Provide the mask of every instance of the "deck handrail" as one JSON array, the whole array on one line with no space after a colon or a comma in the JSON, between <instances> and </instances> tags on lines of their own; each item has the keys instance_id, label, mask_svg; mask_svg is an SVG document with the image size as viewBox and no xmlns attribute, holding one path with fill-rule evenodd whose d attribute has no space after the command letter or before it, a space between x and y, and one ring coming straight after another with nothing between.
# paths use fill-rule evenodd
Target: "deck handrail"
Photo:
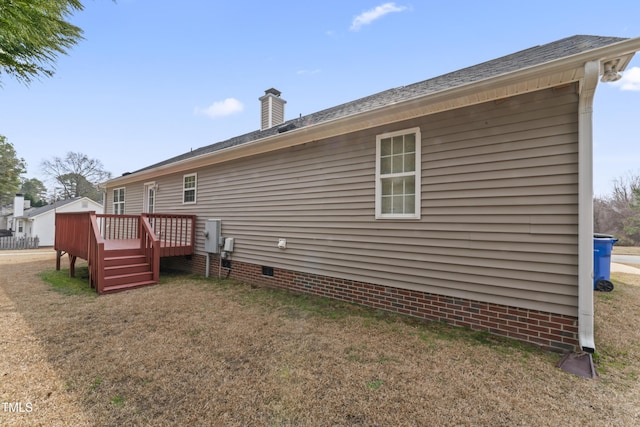
<instances>
[{"instance_id":1,"label":"deck handrail","mask_svg":"<svg viewBox=\"0 0 640 427\"><path fill-rule=\"evenodd\" d=\"M196 219L195 215L156 213L143 213L139 215L98 214L97 217L100 231L105 240L132 239L141 239L141 216L149 219L150 228L159 241L163 256L171 256L191 254L193 249L185 251L185 248L193 248L195 241L195 225Z\"/></svg>"},{"instance_id":2,"label":"deck handrail","mask_svg":"<svg viewBox=\"0 0 640 427\"><path fill-rule=\"evenodd\" d=\"M90 228L88 249L89 253L87 260L89 269L89 280L92 287L100 294L103 292L105 280L104 256L105 252L105 241L101 234L95 212L90 213L90 214Z\"/></svg>"},{"instance_id":3,"label":"deck handrail","mask_svg":"<svg viewBox=\"0 0 640 427\"><path fill-rule=\"evenodd\" d=\"M153 279L156 283L159 281L160 269L160 241L153 231L153 229L148 217L142 216L141 218L139 235L141 236L140 241L140 245L141 249L144 253L145 259L152 269L153 275Z\"/></svg>"},{"instance_id":4,"label":"deck handrail","mask_svg":"<svg viewBox=\"0 0 640 427\"><path fill-rule=\"evenodd\" d=\"M142 216L148 218L153 231L160 241L162 249L163 256L173 256L191 254L195 243L195 229L196 215L156 213L143 213ZM186 247L192 248L188 252L184 252Z\"/></svg>"}]
</instances>

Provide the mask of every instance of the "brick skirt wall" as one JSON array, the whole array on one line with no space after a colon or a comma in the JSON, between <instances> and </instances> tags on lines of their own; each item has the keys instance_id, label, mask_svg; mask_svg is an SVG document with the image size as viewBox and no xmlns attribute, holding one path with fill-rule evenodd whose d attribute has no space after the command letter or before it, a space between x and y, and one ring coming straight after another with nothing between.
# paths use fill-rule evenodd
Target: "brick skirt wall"
<instances>
[{"instance_id":1,"label":"brick skirt wall","mask_svg":"<svg viewBox=\"0 0 640 427\"><path fill-rule=\"evenodd\" d=\"M574 350L578 345L578 330L576 317L445 296L428 293L305 273L273 268L273 276L263 275L263 266L233 261L229 277L247 283L311 294L359 304L383 310L391 311L428 320L445 322L449 324L487 332L538 345L545 349L556 351ZM206 271L206 257L202 255L195 255L189 259L183 257L163 258L163 266L204 275ZM210 276L217 277L219 269L218 257L211 255ZM226 277L229 269L221 268L222 276Z\"/></svg>"}]
</instances>

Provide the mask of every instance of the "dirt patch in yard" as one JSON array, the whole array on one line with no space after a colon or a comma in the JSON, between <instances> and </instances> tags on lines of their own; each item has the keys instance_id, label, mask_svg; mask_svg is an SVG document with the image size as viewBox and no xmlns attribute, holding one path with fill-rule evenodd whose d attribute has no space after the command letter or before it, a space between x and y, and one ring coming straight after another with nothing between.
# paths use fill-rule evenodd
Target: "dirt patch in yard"
<instances>
[{"instance_id":1,"label":"dirt patch in yard","mask_svg":"<svg viewBox=\"0 0 640 427\"><path fill-rule=\"evenodd\" d=\"M640 280L640 276L614 275L615 290L608 294L596 294L598 380L587 380L566 373L554 367L560 356L485 334L421 322L336 302L232 283L176 276L164 280L160 285L97 298L90 293L69 295L54 291L37 273L54 267L55 257L8 262L0 256L0 355L0 425L87 426L91 425L360 426L467 425L505 426L522 425L640 425L639 388L640 360L637 321L640 311L640 287L624 284ZM3 403L11 403L10 411L3 410Z\"/></svg>"},{"instance_id":2,"label":"dirt patch in yard","mask_svg":"<svg viewBox=\"0 0 640 427\"><path fill-rule=\"evenodd\" d=\"M616 255L635 255L640 256L640 247L634 247L620 246L614 245L612 249L612 253Z\"/></svg>"}]
</instances>

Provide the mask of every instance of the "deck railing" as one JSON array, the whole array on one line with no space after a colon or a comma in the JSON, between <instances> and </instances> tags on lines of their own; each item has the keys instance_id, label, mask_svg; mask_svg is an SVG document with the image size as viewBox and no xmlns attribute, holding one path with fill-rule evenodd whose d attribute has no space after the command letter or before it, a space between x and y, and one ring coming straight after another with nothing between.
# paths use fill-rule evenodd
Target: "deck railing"
<instances>
[{"instance_id":1,"label":"deck railing","mask_svg":"<svg viewBox=\"0 0 640 427\"><path fill-rule=\"evenodd\" d=\"M195 243L195 225L196 215L164 214L156 214L146 213L141 216L148 218L155 234L160 241L162 249L163 256L175 256L191 254Z\"/></svg>"},{"instance_id":2,"label":"deck railing","mask_svg":"<svg viewBox=\"0 0 640 427\"><path fill-rule=\"evenodd\" d=\"M87 259L89 270L89 278L90 284L100 295L103 292L105 280L105 267L104 263L105 257L105 241L100 232L97 216L94 211L89 213L90 221L90 229L88 246L89 253Z\"/></svg>"},{"instance_id":3,"label":"deck railing","mask_svg":"<svg viewBox=\"0 0 640 427\"><path fill-rule=\"evenodd\" d=\"M146 261L150 266L153 273L153 281L157 282L159 281L160 261L160 252L161 254L160 241L153 231L148 217L142 216L140 222L140 232L139 230L141 248L144 253Z\"/></svg>"},{"instance_id":4,"label":"deck railing","mask_svg":"<svg viewBox=\"0 0 640 427\"><path fill-rule=\"evenodd\" d=\"M102 236L106 240L115 240L138 239L140 235L140 216L135 215L98 214L96 216L98 223L98 228Z\"/></svg>"},{"instance_id":5,"label":"deck railing","mask_svg":"<svg viewBox=\"0 0 640 427\"><path fill-rule=\"evenodd\" d=\"M161 214L144 213L140 216L136 215L124 215L102 214L97 215L99 229L105 240L132 239L137 239L141 238L142 223L140 218L147 218L150 228L158 239L163 256L174 256L191 254L195 239L195 215Z\"/></svg>"}]
</instances>

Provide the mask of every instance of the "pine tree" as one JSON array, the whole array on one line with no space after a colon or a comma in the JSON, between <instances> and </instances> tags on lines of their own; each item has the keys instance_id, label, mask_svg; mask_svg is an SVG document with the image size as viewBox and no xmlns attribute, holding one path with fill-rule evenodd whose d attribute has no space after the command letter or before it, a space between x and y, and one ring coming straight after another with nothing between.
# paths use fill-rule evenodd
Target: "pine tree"
<instances>
[{"instance_id":1,"label":"pine tree","mask_svg":"<svg viewBox=\"0 0 640 427\"><path fill-rule=\"evenodd\" d=\"M18 157L13 145L7 140L5 136L0 135L0 205L6 204L12 201L14 196L21 186L20 175L24 173L26 169L26 164L24 160Z\"/></svg>"},{"instance_id":2,"label":"pine tree","mask_svg":"<svg viewBox=\"0 0 640 427\"><path fill-rule=\"evenodd\" d=\"M66 21L73 12L82 10L83 6L79 0L0 0L0 70L14 77L19 81L28 84L35 78L42 76L49 77L54 74L54 65L59 54L64 54L82 38L82 30Z\"/></svg>"}]
</instances>

